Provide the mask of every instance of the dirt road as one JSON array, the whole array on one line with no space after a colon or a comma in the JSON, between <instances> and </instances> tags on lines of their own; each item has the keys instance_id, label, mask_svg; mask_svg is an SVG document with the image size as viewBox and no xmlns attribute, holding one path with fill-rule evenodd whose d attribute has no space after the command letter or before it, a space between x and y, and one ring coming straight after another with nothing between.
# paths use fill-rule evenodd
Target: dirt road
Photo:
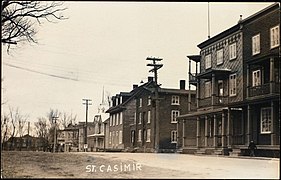
<instances>
[{"instance_id":1,"label":"dirt road","mask_svg":"<svg viewBox=\"0 0 281 180\"><path fill-rule=\"evenodd\" d=\"M11 152L2 152L1 157L1 167L3 176L9 178L176 178L195 179L226 178L235 178L268 179L270 178L279 179L279 159L266 160L248 159L239 159L220 157L199 156L179 154L165 154L143 153L100 153L94 152L60 153L38 152L28 152L24 151L18 152L13 151Z\"/></svg>"}]
</instances>

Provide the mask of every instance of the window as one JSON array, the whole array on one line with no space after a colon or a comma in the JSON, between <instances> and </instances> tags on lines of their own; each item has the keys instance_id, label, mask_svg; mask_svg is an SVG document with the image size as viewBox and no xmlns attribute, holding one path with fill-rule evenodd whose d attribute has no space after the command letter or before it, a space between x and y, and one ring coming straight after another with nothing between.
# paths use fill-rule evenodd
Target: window
<instances>
[{"instance_id":1,"label":"window","mask_svg":"<svg viewBox=\"0 0 281 180\"><path fill-rule=\"evenodd\" d=\"M116 113L116 127L118 125L119 121L119 113Z\"/></svg>"},{"instance_id":2,"label":"window","mask_svg":"<svg viewBox=\"0 0 281 180\"><path fill-rule=\"evenodd\" d=\"M179 96L172 96L172 100L171 104L174 105L179 105L179 98L180 100Z\"/></svg>"},{"instance_id":3,"label":"window","mask_svg":"<svg viewBox=\"0 0 281 180\"><path fill-rule=\"evenodd\" d=\"M134 114L134 124L136 124L136 111Z\"/></svg>"},{"instance_id":4,"label":"window","mask_svg":"<svg viewBox=\"0 0 281 180\"><path fill-rule=\"evenodd\" d=\"M151 105L151 96L148 96L148 104L146 105Z\"/></svg>"},{"instance_id":5,"label":"window","mask_svg":"<svg viewBox=\"0 0 281 180\"><path fill-rule=\"evenodd\" d=\"M236 54L236 43L233 43L229 45L229 58L230 60L235 59L237 55Z\"/></svg>"},{"instance_id":6,"label":"window","mask_svg":"<svg viewBox=\"0 0 281 180\"><path fill-rule=\"evenodd\" d=\"M171 123L177 123L176 117L177 118L179 116L180 112L177 110L172 110L171 113Z\"/></svg>"},{"instance_id":7,"label":"window","mask_svg":"<svg viewBox=\"0 0 281 180\"><path fill-rule=\"evenodd\" d=\"M221 49L217 51L217 65L219 65L223 63L223 49Z\"/></svg>"},{"instance_id":8,"label":"window","mask_svg":"<svg viewBox=\"0 0 281 180\"><path fill-rule=\"evenodd\" d=\"M112 142L112 134L113 133L109 132L109 144L113 143Z\"/></svg>"},{"instance_id":9,"label":"window","mask_svg":"<svg viewBox=\"0 0 281 180\"><path fill-rule=\"evenodd\" d=\"M142 130L138 130L138 141L141 142L142 140L142 136L141 138L142 134Z\"/></svg>"},{"instance_id":10,"label":"window","mask_svg":"<svg viewBox=\"0 0 281 180\"><path fill-rule=\"evenodd\" d=\"M151 133L151 129L147 129L146 133L147 132L146 138L146 142L150 142L151 140L150 139Z\"/></svg>"},{"instance_id":11,"label":"window","mask_svg":"<svg viewBox=\"0 0 281 180\"><path fill-rule=\"evenodd\" d=\"M255 55L260 53L260 34L258 34L252 37L252 55Z\"/></svg>"},{"instance_id":12,"label":"window","mask_svg":"<svg viewBox=\"0 0 281 180\"><path fill-rule=\"evenodd\" d=\"M142 113L140 111L139 116L139 120L138 124L141 124L142 118Z\"/></svg>"},{"instance_id":13,"label":"window","mask_svg":"<svg viewBox=\"0 0 281 180\"><path fill-rule=\"evenodd\" d=\"M135 131L133 129L131 132L131 143L134 143L135 137Z\"/></svg>"},{"instance_id":14,"label":"window","mask_svg":"<svg viewBox=\"0 0 281 180\"><path fill-rule=\"evenodd\" d=\"M113 124L111 125L115 126L116 113L115 115L114 113L113 118Z\"/></svg>"},{"instance_id":15,"label":"window","mask_svg":"<svg viewBox=\"0 0 281 180\"><path fill-rule=\"evenodd\" d=\"M270 29L270 47L273 48L278 47L280 42L279 41L279 35L280 33L279 26L280 25L276 26Z\"/></svg>"},{"instance_id":16,"label":"window","mask_svg":"<svg viewBox=\"0 0 281 180\"><path fill-rule=\"evenodd\" d=\"M205 84L205 98L211 97L211 82L210 81L206 81Z\"/></svg>"},{"instance_id":17,"label":"window","mask_svg":"<svg viewBox=\"0 0 281 180\"><path fill-rule=\"evenodd\" d=\"M151 111L149 109L147 119L147 123L150 123L151 119Z\"/></svg>"},{"instance_id":18,"label":"window","mask_svg":"<svg viewBox=\"0 0 281 180\"><path fill-rule=\"evenodd\" d=\"M261 108L261 133L271 133L272 120L271 117L272 119L271 114L271 108L269 107L265 108Z\"/></svg>"},{"instance_id":19,"label":"window","mask_svg":"<svg viewBox=\"0 0 281 180\"><path fill-rule=\"evenodd\" d=\"M119 144L119 131L116 131L116 141L115 139L116 144Z\"/></svg>"},{"instance_id":20,"label":"window","mask_svg":"<svg viewBox=\"0 0 281 180\"><path fill-rule=\"evenodd\" d=\"M139 107L142 107L142 98L140 98L139 101Z\"/></svg>"},{"instance_id":21,"label":"window","mask_svg":"<svg viewBox=\"0 0 281 180\"><path fill-rule=\"evenodd\" d=\"M253 87L258 86L262 85L261 84L261 77L260 70L255 70L257 71L253 71L252 74L252 85Z\"/></svg>"},{"instance_id":22,"label":"window","mask_svg":"<svg viewBox=\"0 0 281 180\"><path fill-rule=\"evenodd\" d=\"M123 136L121 129L119 132L119 144L122 144L122 134Z\"/></svg>"},{"instance_id":23,"label":"window","mask_svg":"<svg viewBox=\"0 0 281 180\"><path fill-rule=\"evenodd\" d=\"M206 55L205 60L205 69L211 68L211 54L207 54L209 55Z\"/></svg>"},{"instance_id":24,"label":"window","mask_svg":"<svg viewBox=\"0 0 281 180\"><path fill-rule=\"evenodd\" d=\"M121 125L123 121L123 114L124 113L120 112L120 117L119 115L120 121L119 120L120 125Z\"/></svg>"},{"instance_id":25,"label":"window","mask_svg":"<svg viewBox=\"0 0 281 180\"><path fill-rule=\"evenodd\" d=\"M172 130L171 133L171 143L177 143L177 131L176 130Z\"/></svg>"},{"instance_id":26,"label":"window","mask_svg":"<svg viewBox=\"0 0 281 180\"><path fill-rule=\"evenodd\" d=\"M110 115L110 121L109 126L112 126L112 115Z\"/></svg>"},{"instance_id":27,"label":"window","mask_svg":"<svg viewBox=\"0 0 281 180\"><path fill-rule=\"evenodd\" d=\"M113 131L112 134L112 143L114 146L115 142L115 131Z\"/></svg>"},{"instance_id":28,"label":"window","mask_svg":"<svg viewBox=\"0 0 281 180\"><path fill-rule=\"evenodd\" d=\"M231 76L230 74L229 80L229 84L230 96L235 96L236 94L236 74L232 74Z\"/></svg>"}]
</instances>

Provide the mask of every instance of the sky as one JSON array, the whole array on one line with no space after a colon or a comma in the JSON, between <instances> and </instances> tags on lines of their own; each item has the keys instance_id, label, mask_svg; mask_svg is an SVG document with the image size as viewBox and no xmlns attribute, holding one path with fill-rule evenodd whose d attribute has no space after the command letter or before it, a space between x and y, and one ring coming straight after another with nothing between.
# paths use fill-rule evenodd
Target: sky
<instances>
[{"instance_id":1,"label":"sky","mask_svg":"<svg viewBox=\"0 0 281 180\"><path fill-rule=\"evenodd\" d=\"M163 88L179 88L179 80L187 80L188 66L187 55L198 55L200 50L197 45L206 40L208 36L208 2L90 2L68 2L63 5L68 8L63 14L69 19L52 23L45 22L37 27L38 32L36 36L39 44L21 44L16 47L12 46L9 55L6 51L6 47L2 46L2 80L1 100L6 103L1 106L2 113L8 112L8 108L19 108L21 113L29 116L29 121L34 122L40 117L46 117L47 112L52 108L60 111L77 115L77 121L85 121L85 106L82 99L86 98L92 100L92 104L89 108L88 115L88 121L92 121L94 114L98 112L98 106L101 102L103 89L106 95L112 96L122 92L130 92L134 83L140 85L142 81L147 82L147 76L154 76L149 72L150 68L146 66L146 58L150 56L164 58L161 62L163 66L159 71L159 82ZM241 14L245 18L272 4L274 2L252 2L248 3L236 2L209 2L210 32L211 37L237 24Z\"/></svg>"}]
</instances>

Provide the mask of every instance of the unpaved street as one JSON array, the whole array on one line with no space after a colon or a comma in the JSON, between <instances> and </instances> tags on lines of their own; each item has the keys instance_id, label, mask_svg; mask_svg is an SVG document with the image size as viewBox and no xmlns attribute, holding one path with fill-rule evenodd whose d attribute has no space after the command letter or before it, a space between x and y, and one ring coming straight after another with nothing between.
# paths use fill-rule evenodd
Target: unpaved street
<instances>
[{"instance_id":1,"label":"unpaved street","mask_svg":"<svg viewBox=\"0 0 281 180\"><path fill-rule=\"evenodd\" d=\"M85 152L60 153L38 152L2 152L1 157L1 162L2 176L10 178L17 177L40 178L176 178L199 179L221 178L226 179L230 178L235 179L241 178L246 179L279 179L279 159L257 158L238 158L207 156L200 156L181 154L165 154L143 153L121 153Z\"/></svg>"}]
</instances>

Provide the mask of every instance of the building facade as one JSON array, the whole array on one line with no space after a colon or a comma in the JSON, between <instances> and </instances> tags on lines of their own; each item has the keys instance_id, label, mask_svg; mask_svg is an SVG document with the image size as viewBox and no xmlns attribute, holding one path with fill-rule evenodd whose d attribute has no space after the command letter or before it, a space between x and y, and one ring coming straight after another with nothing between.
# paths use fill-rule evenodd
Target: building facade
<instances>
[{"instance_id":1,"label":"building facade","mask_svg":"<svg viewBox=\"0 0 281 180\"><path fill-rule=\"evenodd\" d=\"M188 58L196 63L196 72L195 76L189 69L189 80L190 84L195 85L197 92L197 111L190 114L180 116L178 120L183 123L182 127L184 132L182 136L185 137L189 129L184 127L184 125L197 121L197 127L196 137L197 141L196 146L190 146L183 143L181 147L187 153L238 155L246 155L249 153L247 149L250 140L254 140L258 145L260 155L279 156L279 134L280 130L279 125L280 117L278 116L279 96L279 84L280 75L279 71L280 51L279 45L280 39L279 32L280 13L279 4L277 3L255 14L244 20L240 19L238 24L215 36L198 45L200 49L200 55L188 56ZM198 63L200 68L199 73L197 69Z\"/></svg>"},{"instance_id":2,"label":"building facade","mask_svg":"<svg viewBox=\"0 0 281 180\"><path fill-rule=\"evenodd\" d=\"M152 152L172 152L176 151L178 143L177 139L178 129L176 118L180 113L184 114L188 112L188 95L189 91L185 89L185 81L181 81L181 89L172 89L158 88L159 98L158 97L159 102L157 110L158 116L156 117L155 83L151 77L149 77L148 82L141 85L140 86L134 85L132 91L128 95L126 100L121 102L121 104L116 103L116 106L110 108L107 112L110 112L109 137L109 142L111 148L122 149L125 151ZM192 91L192 101L195 102L195 91Z\"/></svg>"}]
</instances>

